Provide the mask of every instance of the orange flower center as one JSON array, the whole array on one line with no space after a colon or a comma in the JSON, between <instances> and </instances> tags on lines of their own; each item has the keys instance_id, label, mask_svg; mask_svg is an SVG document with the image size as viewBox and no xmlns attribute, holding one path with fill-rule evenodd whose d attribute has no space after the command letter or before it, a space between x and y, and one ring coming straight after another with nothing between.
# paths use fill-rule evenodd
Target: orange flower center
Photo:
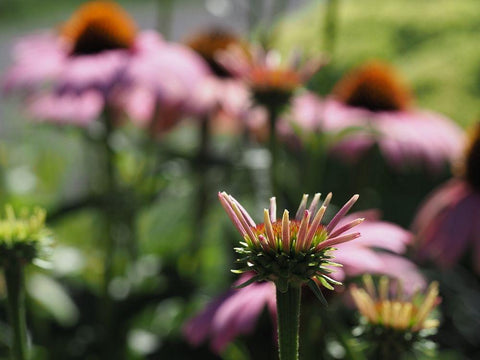
<instances>
[{"instance_id":1,"label":"orange flower center","mask_svg":"<svg viewBox=\"0 0 480 360\"><path fill-rule=\"evenodd\" d=\"M296 239L297 237L301 222L297 220L290 220L289 228L290 230L290 239ZM282 234L282 222L283 221L279 220L272 223L273 231L275 238L281 238ZM260 223L252 230L258 235L264 235L266 238L266 232L264 223ZM316 231L315 235L323 235L325 230L324 226L320 225Z\"/></svg>"},{"instance_id":2,"label":"orange flower center","mask_svg":"<svg viewBox=\"0 0 480 360\"><path fill-rule=\"evenodd\" d=\"M405 86L391 67L380 62L375 61L367 64L349 73L337 83L333 91L334 96L340 101L350 106L365 108L371 111L399 111L404 110L409 107L412 97L409 89Z\"/></svg>"},{"instance_id":3,"label":"orange flower center","mask_svg":"<svg viewBox=\"0 0 480 360\"><path fill-rule=\"evenodd\" d=\"M131 48L134 42L137 30L135 23L128 13L115 3L106 1L93 1L87 3L79 8L61 28L61 34L73 44L71 54L74 55L86 55L99 53L106 50L123 49Z\"/></svg>"},{"instance_id":4,"label":"orange flower center","mask_svg":"<svg viewBox=\"0 0 480 360\"><path fill-rule=\"evenodd\" d=\"M233 34L220 28L214 28L210 30L193 36L185 42L186 44L202 57L207 63L213 72L220 77L230 77L231 75L226 69L215 60L216 53L219 51L225 50L232 45L237 45L245 49L245 53L247 53L245 46L241 40Z\"/></svg>"},{"instance_id":5,"label":"orange flower center","mask_svg":"<svg viewBox=\"0 0 480 360\"><path fill-rule=\"evenodd\" d=\"M253 69L250 75L250 80L256 91L272 91L291 92L301 85L301 79L299 74L292 70L279 68L274 70L263 67L258 67Z\"/></svg>"}]
</instances>

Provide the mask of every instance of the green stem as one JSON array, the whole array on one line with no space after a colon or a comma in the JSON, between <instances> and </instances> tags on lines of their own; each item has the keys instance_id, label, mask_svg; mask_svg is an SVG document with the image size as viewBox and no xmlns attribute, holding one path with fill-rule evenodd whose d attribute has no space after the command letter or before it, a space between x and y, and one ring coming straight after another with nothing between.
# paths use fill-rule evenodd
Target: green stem
<instances>
[{"instance_id":1,"label":"green stem","mask_svg":"<svg viewBox=\"0 0 480 360\"><path fill-rule=\"evenodd\" d=\"M332 55L334 51L337 31L338 11L339 4L339 0L327 0L326 5L325 13L324 32L324 49L328 54Z\"/></svg>"},{"instance_id":2,"label":"green stem","mask_svg":"<svg viewBox=\"0 0 480 360\"><path fill-rule=\"evenodd\" d=\"M22 360L27 359L27 349L26 340L27 336L26 331L25 308L24 270L21 262L17 260L13 260L8 263L5 268L5 278L7 290L7 300L8 312L12 333L12 339L11 356L13 360Z\"/></svg>"},{"instance_id":3,"label":"green stem","mask_svg":"<svg viewBox=\"0 0 480 360\"><path fill-rule=\"evenodd\" d=\"M290 285L287 291L283 293L277 288L276 292L278 324L278 336L279 354L280 360L298 360L299 352L299 320L300 314L301 288L296 286Z\"/></svg>"},{"instance_id":4,"label":"green stem","mask_svg":"<svg viewBox=\"0 0 480 360\"><path fill-rule=\"evenodd\" d=\"M270 177L271 179L271 193L275 195L280 195L278 192L279 188L277 179L278 147L278 140L276 134L276 127L278 112L274 106L267 107L269 122L269 149L271 157Z\"/></svg>"}]
</instances>

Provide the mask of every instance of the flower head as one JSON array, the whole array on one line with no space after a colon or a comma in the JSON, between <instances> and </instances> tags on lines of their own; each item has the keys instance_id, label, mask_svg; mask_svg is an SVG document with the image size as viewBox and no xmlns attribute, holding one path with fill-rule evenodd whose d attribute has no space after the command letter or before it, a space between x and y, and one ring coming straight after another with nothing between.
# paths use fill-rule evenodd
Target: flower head
<instances>
[{"instance_id":1,"label":"flower head","mask_svg":"<svg viewBox=\"0 0 480 360\"><path fill-rule=\"evenodd\" d=\"M399 330L417 332L424 329L436 328L439 323L437 319L429 319L430 314L440 301L437 282L431 283L426 293L420 302L415 302L414 299L405 299L401 283L397 282L397 292L396 296L390 296L390 283L387 277L382 277L377 291L372 279L368 274L363 277L364 287L360 288L353 284L350 290L355 303L359 311L367 320L369 324L382 326L386 328L391 328Z\"/></svg>"},{"instance_id":2,"label":"flower head","mask_svg":"<svg viewBox=\"0 0 480 360\"><path fill-rule=\"evenodd\" d=\"M26 210L22 211L18 217L11 206L6 206L5 211L5 217L0 220L0 265L4 264L11 260L18 260L29 263L41 255L50 240L50 232L45 226L46 213L43 209L37 208L30 212Z\"/></svg>"},{"instance_id":3,"label":"flower head","mask_svg":"<svg viewBox=\"0 0 480 360\"><path fill-rule=\"evenodd\" d=\"M398 279L405 285L405 295L410 295L424 286L424 279L414 264L402 256L411 240L412 234L394 224L379 220L379 215L377 211L371 210L360 213L353 213L344 217L337 226L341 227L348 224L355 219L361 217L367 219L356 228L361 232L362 236L354 241L339 244L335 259L344 266L331 275L337 280L352 279L366 273L385 275ZM276 311L275 286L271 281L254 283L247 287L236 289L232 289L211 301L206 308L184 325L183 333L191 345L198 345L210 337L213 350L217 353L221 353L229 343L238 336L251 333L263 309L267 306L272 315L272 320L276 319ZM236 285L244 283L253 277L254 273L250 272L244 274L237 280Z\"/></svg>"},{"instance_id":4,"label":"flower head","mask_svg":"<svg viewBox=\"0 0 480 360\"><path fill-rule=\"evenodd\" d=\"M355 161L365 155L376 143L381 154L393 168L402 170L414 167L426 167L432 171L443 170L448 163L455 160L460 155L463 130L452 121L439 114L414 107L411 93L388 65L377 62L370 62L345 76L336 86L332 94L322 105L321 115L315 123L317 128L327 132L341 132L347 129L355 129L341 139L333 148L334 154L348 161Z\"/></svg>"},{"instance_id":5,"label":"flower head","mask_svg":"<svg viewBox=\"0 0 480 360\"><path fill-rule=\"evenodd\" d=\"M399 111L409 109L412 97L409 89L404 85L399 77L389 65L378 61L372 61L349 73L339 81L333 91L334 97L343 103L353 107L365 108L373 112L382 111Z\"/></svg>"},{"instance_id":6,"label":"flower head","mask_svg":"<svg viewBox=\"0 0 480 360\"><path fill-rule=\"evenodd\" d=\"M51 31L34 34L21 39L14 46L12 55L13 64L8 70L3 81L3 88L8 93L19 93L25 101L27 113L33 118L63 124L86 126L98 118L106 108L122 107L122 103L116 99L116 94L126 87L131 80L125 75L135 59L139 57L145 58L145 52L157 50L162 44L157 33L146 31L139 32L133 19L119 5L109 1L90 1L79 7L65 23Z\"/></svg>"},{"instance_id":7,"label":"flower head","mask_svg":"<svg viewBox=\"0 0 480 360\"><path fill-rule=\"evenodd\" d=\"M315 278L325 287L333 290L332 284L341 284L327 275L333 272L328 266L339 266L331 261L333 257L331 253L334 246L354 239L361 235L357 232L345 234L350 229L361 223L364 219L356 219L345 225L337 227L339 222L358 199L358 195L353 196L339 211L325 227L321 222L331 198L331 194L327 195L319 208L320 194L315 195L307 210L308 195L304 195L301 202L295 218L290 220L289 212L285 210L281 219L276 219L276 199L271 197L269 210L264 209L264 223L257 225L243 207L231 196L224 192L219 194L220 202L244 239L240 247L235 249L239 256L237 262L239 269L234 272L254 271L257 275L251 279L249 283L258 280L273 280L281 291L286 291L289 285L307 283L316 291Z\"/></svg>"},{"instance_id":8,"label":"flower head","mask_svg":"<svg viewBox=\"0 0 480 360\"><path fill-rule=\"evenodd\" d=\"M61 28L61 35L68 40L71 45L71 55L81 55L96 54L103 51L119 49L128 49L133 47L137 31L136 24L129 15L119 6L113 2L107 1L91 1L81 6Z\"/></svg>"},{"instance_id":9,"label":"flower head","mask_svg":"<svg viewBox=\"0 0 480 360\"><path fill-rule=\"evenodd\" d=\"M217 61L216 56L218 52L227 50L230 46L234 45L245 49L246 54L248 53L242 40L234 34L222 28L216 27L203 32L198 33L187 39L186 44L205 60L214 74L219 77L231 77L232 75L224 66Z\"/></svg>"},{"instance_id":10,"label":"flower head","mask_svg":"<svg viewBox=\"0 0 480 360\"><path fill-rule=\"evenodd\" d=\"M237 46L231 46L229 49L218 54L217 58L219 62L225 66L231 73L240 78L248 85L252 92L254 100L259 104L270 108L274 106L278 106L288 102L295 91L299 88L314 74L318 71L323 62L318 58L314 58L300 66L300 60L297 54L293 54L288 62L282 62L281 56L277 51L273 50L266 51L258 47L252 50L250 56L246 55L244 50Z\"/></svg>"},{"instance_id":11,"label":"flower head","mask_svg":"<svg viewBox=\"0 0 480 360\"><path fill-rule=\"evenodd\" d=\"M352 285L350 291L356 305L364 320L364 324L360 327L361 335L368 344L369 358L384 358L401 359L404 353L415 351L431 352L432 345L427 342L424 338L433 333L439 325L438 320L431 317L432 312L440 302L437 282L431 283L425 294L412 297L404 297L402 285L397 283L396 296L390 296L391 285L387 277L380 278L380 284L377 291L371 276L364 276L364 287L362 288Z\"/></svg>"}]
</instances>

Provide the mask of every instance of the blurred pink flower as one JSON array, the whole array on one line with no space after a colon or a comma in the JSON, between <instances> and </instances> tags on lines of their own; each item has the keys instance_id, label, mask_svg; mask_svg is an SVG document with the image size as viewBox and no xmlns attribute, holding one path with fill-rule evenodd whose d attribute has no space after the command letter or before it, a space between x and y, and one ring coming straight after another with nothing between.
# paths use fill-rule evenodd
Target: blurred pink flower
<instances>
[{"instance_id":1,"label":"blurred pink flower","mask_svg":"<svg viewBox=\"0 0 480 360\"><path fill-rule=\"evenodd\" d=\"M269 108L273 106L283 107L293 94L297 90L307 82L320 68L323 64L325 60L318 58L313 58L302 64L298 53L293 53L287 61L283 61L280 53L274 50L267 51L259 47L253 47L247 51L242 47L233 45L224 51L218 53L216 58L228 71L241 80L248 86L256 103L265 106Z\"/></svg>"},{"instance_id":2,"label":"blurred pink flower","mask_svg":"<svg viewBox=\"0 0 480 360\"><path fill-rule=\"evenodd\" d=\"M4 77L3 86L7 93L19 93L25 96L29 114L38 119L85 126L99 117L106 107L113 108L119 106L116 96L131 81L126 74L132 65L139 66L140 59L145 59L146 53L151 54L165 45L160 36L152 31L138 32L135 23L125 11L113 2L103 1L91 1L81 6L58 30L34 35L19 40L13 50L13 64Z\"/></svg>"},{"instance_id":3,"label":"blurred pink flower","mask_svg":"<svg viewBox=\"0 0 480 360\"><path fill-rule=\"evenodd\" d=\"M405 251L412 238L411 233L394 224L379 220L379 215L377 211L372 210L345 216L336 227L341 228L360 216L366 220L356 227L363 236L353 241L336 245L337 250L335 258L344 266L331 275L338 280L355 277L364 273L387 275L393 278L400 279L410 294L425 286L425 281L413 263L401 256ZM256 283L237 290L230 290L225 294L215 299L201 312L185 324L183 331L184 335L191 344L196 346L210 338L212 348L216 353L221 353L231 341L238 336L253 332L257 320L264 308L268 307L274 322L276 317L276 310L275 287L271 282ZM254 274L243 274L236 284L241 284Z\"/></svg>"},{"instance_id":4,"label":"blurred pink flower","mask_svg":"<svg viewBox=\"0 0 480 360\"><path fill-rule=\"evenodd\" d=\"M202 312L187 322L183 328L184 335L192 345L197 346L204 342L207 338L211 338L211 348L217 353L221 353L229 343L239 336L253 333L257 320L266 306L269 310L274 320L276 317L276 310L275 287L273 283L269 282L256 282L239 290L231 290L210 302ZM250 279L253 275L248 273L242 275L236 283L238 285Z\"/></svg>"},{"instance_id":5,"label":"blurred pink flower","mask_svg":"<svg viewBox=\"0 0 480 360\"><path fill-rule=\"evenodd\" d=\"M439 114L417 109L411 105L412 97L408 89L404 86L390 67L380 62L371 62L348 74L337 84L332 95L323 101L311 94L305 95L295 103L291 121L305 131L312 131L338 133L351 128L350 134L346 134L333 148L332 153L350 161L357 161L376 143L385 159L394 167L400 169L412 166L418 167L426 166L434 172L460 156L463 132L454 122Z\"/></svg>"},{"instance_id":6,"label":"blurred pink flower","mask_svg":"<svg viewBox=\"0 0 480 360\"><path fill-rule=\"evenodd\" d=\"M480 275L480 192L472 187L468 182L460 179L454 179L436 189L426 200L417 214L413 224L413 229L417 236L416 252L420 260L432 260L442 268L448 268L459 262L462 256L466 254L468 249L472 250L474 270Z\"/></svg>"},{"instance_id":7,"label":"blurred pink flower","mask_svg":"<svg viewBox=\"0 0 480 360\"><path fill-rule=\"evenodd\" d=\"M428 259L433 261L441 267L450 267L459 262L462 257L468 254L468 250L472 250L473 268L480 275L480 143L480 123L477 123L468 141L464 155L457 165L456 172L457 177L442 185L427 198L417 214L412 227L416 234L416 248L418 257L422 260Z\"/></svg>"},{"instance_id":8,"label":"blurred pink flower","mask_svg":"<svg viewBox=\"0 0 480 360\"><path fill-rule=\"evenodd\" d=\"M125 78L127 85L115 94L116 105L124 109L133 122L142 127L146 127L156 132L164 132L177 123L184 116L200 114L206 105L199 99L203 85L208 78L209 72L204 61L190 49L182 45L165 42L159 38L150 40L148 46L142 47L138 54L131 58L129 65L125 72Z\"/></svg>"}]
</instances>

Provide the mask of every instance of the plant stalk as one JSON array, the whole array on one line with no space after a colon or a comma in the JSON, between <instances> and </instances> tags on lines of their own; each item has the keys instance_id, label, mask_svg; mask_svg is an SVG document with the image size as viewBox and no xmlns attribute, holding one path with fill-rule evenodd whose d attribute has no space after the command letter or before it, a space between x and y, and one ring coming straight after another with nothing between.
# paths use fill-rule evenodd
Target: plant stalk
<instances>
[{"instance_id":1,"label":"plant stalk","mask_svg":"<svg viewBox=\"0 0 480 360\"><path fill-rule=\"evenodd\" d=\"M335 49L335 46L337 31L339 0L327 0L326 3L325 15L324 28L324 49L328 55L332 55Z\"/></svg>"},{"instance_id":2,"label":"plant stalk","mask_svg":"<svg viewBox=\"0 0 480 360\"><path fill-rule=\"evenodd\" d=\"M278 193L279 189L277 178L278 154L278 141L276 133L276 127L278 112L275 108L275 106L269 106L267 107L269 122L269 149L271 157L270 175L271 181L271 193L277 195L281 195Z\"/></svg>"},{"instance_id":3,"label":"plant stalk","mask_svg":"<svg viewBox=\"0 0 480 360\"><path fill-rule=\"evenodd\" d=\"M296 286L290 285L287 291L283 293L277 288L276 292L277 306L278 334L279 356L280 360L298 360L299 356L299 322L300 314L301 288Z\"/></svg>"},{"instance_id":4,"label":"plant stalk","mask_svg":"<svg viewBox=\"0 0 480 360\"><path fill-rule=\"evenodd\" d=\"M8 314L12 331L12 335L11 358L14 360L23 360L27 359L27 335L26 330L25 307L24 267L22 263L16 259L9 262L5 267L5 278L7 290L7 300Z\"/></svg>"}]
</instances>

